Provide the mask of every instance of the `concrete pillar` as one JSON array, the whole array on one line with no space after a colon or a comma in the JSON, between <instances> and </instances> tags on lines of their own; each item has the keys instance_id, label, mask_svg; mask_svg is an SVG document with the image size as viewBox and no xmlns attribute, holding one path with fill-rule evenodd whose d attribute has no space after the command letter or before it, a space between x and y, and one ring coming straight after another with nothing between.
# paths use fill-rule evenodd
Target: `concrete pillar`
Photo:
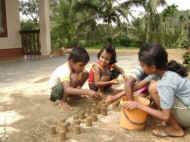
<instances>
[{"instance_id":1,"label":"concrete pillar","mask_svg":"<svg viewBox=\"0 0 190 142\"><path fill-rule=\"evenodd\" d=\"M50 53L51 49L51 45L50 32L50 28L49 13L49 0L42 0L38 1L40 2L39 10L40 14L39 12L40 18L40 38L41 50L41 54L44 55L48 55Z\"/></svg>"}]
</instances>

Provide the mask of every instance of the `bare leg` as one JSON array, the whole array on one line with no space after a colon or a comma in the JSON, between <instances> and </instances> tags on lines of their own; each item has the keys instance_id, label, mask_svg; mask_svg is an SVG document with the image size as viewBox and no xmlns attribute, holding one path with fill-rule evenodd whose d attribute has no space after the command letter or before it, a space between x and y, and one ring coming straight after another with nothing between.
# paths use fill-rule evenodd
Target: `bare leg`
<instances>
[{"instance_id":1,"label":"bare leg","mask_svg":"<svg viewBox=\"0 0 190 142\"><path fill-rule=\"evenodd\" d=\"M155 81L151 81L151 82L148 88L148 92L150 93L151 100L152 99L156 105L157 108L160 109L160 100L157 90L157 82Z\"/></svg>"},{"instance_id":2,"label":"bare leg","mask_svg":"<svg viewBox=\"0 0 190 142\"><path fill-rule=\"evenodd\" d=\"M170 113L170 117L168 121L167 122L168 125L165 130L168 131L166 132L173 136L182 136L184 135L184 131L183 130L176 120L174 116L171 114ZM151 97L155 103L158 109L162 109L160 107L160 100L157 90L157 82L155 81L151 81L151 84L149 86L149 92L151 96Z\"/></svg>"},{"instance_id":3,"label":"bare leg","mask_svg":"<svg viewBox=\"0 0 190 142\"><path fill-rule=\"evenodd\" d=\"M102 76L101 76L100 80L103 81L110 81L110 76L108 75L104 75ZM110 86L105 86L100 88L99 87L99 91L105 93L104 91L106 90L104 89Z\"/></svg>"},{"instance_id":4,"label":"bare leg","mask_svg":"<svg viewBox=\"0 0 190 142\"><path fill-rule=\"evenodd\" d=\"M101 81L109 81L111 79L109 75L105 75L101 77Z\"/></svg>"},{"instance_id":5,"label":"bare leg","mask_svg":"<svg viewBox=\"0 0 190 142\"><path fill-rule=\"evenodd\" d=\"M88 72L84 72L77 74L73 74L71 75L71 79L70 86L72 86L74 88L81 88L87 79L88 77ZM68 96L70 97L68 98L79 99L83 96L73 95L72 96L70 95L68 94L68 95L66 95L67 98Z\"/></svg>"}]
</instances>

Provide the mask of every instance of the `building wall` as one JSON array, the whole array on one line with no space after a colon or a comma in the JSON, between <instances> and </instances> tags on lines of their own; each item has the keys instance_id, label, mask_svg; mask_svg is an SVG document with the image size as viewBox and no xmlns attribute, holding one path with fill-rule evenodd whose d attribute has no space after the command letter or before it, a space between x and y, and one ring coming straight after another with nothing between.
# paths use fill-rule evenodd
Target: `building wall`
<instances>
[{"instance_id":1,"label":"building wall","mask_svg":"<svg viewBox=\"0 0 190 142\"><path fill-rule=\"evenodd\" d=\"M7 27L8 37L0 37L0 57L15 56L20 55L22 54L21 43L19 31L20 29L19 11L19 0L5 0L6 10L7 23Z\"/></svg>"}]
</instances>

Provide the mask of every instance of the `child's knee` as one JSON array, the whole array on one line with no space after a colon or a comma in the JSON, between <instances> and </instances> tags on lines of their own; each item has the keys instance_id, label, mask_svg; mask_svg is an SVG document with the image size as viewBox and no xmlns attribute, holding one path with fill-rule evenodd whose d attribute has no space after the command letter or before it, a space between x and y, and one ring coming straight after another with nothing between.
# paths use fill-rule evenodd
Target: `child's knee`
<instances>
[{"instance_id":1,"label":"child's knee","mask_svg":"<svg viewBox=\"0 0 190 142\"><path fill-rule=\"evenodd\" d=\"M108 81L112 78L110 76L106 75L105 75L101 77L101 80L104 81Z\"/></svg>"}]
</instances>

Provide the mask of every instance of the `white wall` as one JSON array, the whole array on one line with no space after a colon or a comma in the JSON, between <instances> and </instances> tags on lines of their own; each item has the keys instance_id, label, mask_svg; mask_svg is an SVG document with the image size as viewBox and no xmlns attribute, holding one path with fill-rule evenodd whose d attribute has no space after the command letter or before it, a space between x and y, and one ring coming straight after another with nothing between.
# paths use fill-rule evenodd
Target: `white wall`
<instances>
[{"instance_id":1,"label":"white wall","mask_svg":"<svg viewBox=\"0 0 190 142\"><path fill-rule=\"evenodd\" d=\"M40 14L40 37L41 51L42 55L49 55L49 54L51 50L51 45L50 32L50 28L49 13L49 0L40 0L40 8L39 6Z\"/></svg>"},{"instance_id":2,"label":"white wall","mask_svg":"<svg viewBox=\"0 0 190 142\"><path fill-rule=\"evenodd\" d=\"M0 49L4 49L17 48L21 48L21 43L19 31L20 29L19 10L19 1L17 0L5 0L6 8L7 23L7 27L8 37L0 37Z\"/></svg>"}]
</instances>

